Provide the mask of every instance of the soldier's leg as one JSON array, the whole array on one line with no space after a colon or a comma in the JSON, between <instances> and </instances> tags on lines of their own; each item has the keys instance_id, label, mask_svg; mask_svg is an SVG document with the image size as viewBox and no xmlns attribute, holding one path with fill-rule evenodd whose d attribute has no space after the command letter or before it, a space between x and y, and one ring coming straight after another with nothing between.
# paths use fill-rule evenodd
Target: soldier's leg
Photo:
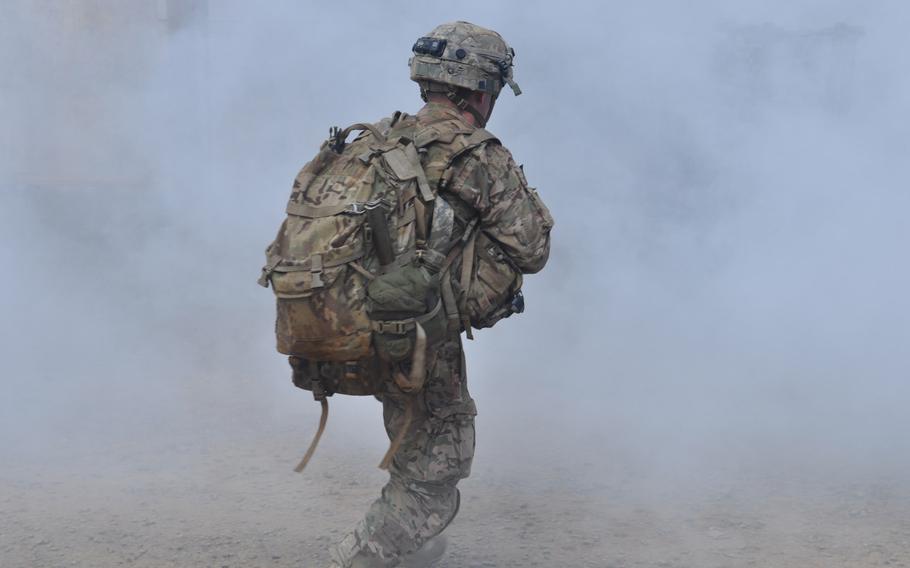
<instances>
[{"instance_id":1,"label":"soldier's leg","mask_svg":"<svg viewBox=\"0 0 910 568\"><path fill-rule=\"evenodd\" d=\"M383 568L397 566L401 557L413 553L429 539L441 533L457 513L459 504L458 481L469 475L474 451L474 405L467 391L464 375L464 363L460 343L455 338L436 350L431 372L424 391L414 396L398 392L393 387L382 396L385 424L391 440L406 423L407 405L411 405L412 418L403 442L390 467L390 478L379 499L372 504L364 519L332 552L336 565L346 568Z\"/></svg>"}]
</instances>

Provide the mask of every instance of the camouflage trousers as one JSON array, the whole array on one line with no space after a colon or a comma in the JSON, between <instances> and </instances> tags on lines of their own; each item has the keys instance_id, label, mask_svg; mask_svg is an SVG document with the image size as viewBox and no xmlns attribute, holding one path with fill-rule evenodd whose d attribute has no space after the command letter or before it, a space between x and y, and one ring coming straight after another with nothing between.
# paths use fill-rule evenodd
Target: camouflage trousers
<instances>
[{"instance_id":1,"label":"camouflage trousers","mask_svg":"<svg viewBox=\"0 0 910 568\"><path fill-rule=\"evenodd\" d=\"M377 397L383 404L385 426L390 439L394 439L406 422L407 407L411 404L411 420L404 439L389 468L390 478L381 495L371 506L362 521L332 550L333 566L348 568L384 568L398 566L400 558L417 550L429 539L441 533L458 513L460 495L456 487L459 480L469 476L474 452L474 417L477 411L467 389L463 352L459 337L455 336L433 351L428 378L424 390L417 394L403 394L388 380L389 388Z\"/></svg>"}]
</instances>

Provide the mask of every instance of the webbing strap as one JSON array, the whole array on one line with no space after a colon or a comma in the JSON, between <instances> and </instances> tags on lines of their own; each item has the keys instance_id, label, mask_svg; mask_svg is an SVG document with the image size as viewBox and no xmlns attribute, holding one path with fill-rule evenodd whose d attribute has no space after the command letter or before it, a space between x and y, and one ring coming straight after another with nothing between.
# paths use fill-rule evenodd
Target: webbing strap
<instances>
[{"instance_id":1,"label":"webbing strap","mask_svg":"<svg viewBox=\"0 0 910 568\"><path fill-rule=\"evenodd\" d=\"M356 261L352 261L350 264L351 268L363 276L367 281L372 281L375 277L375 275L368 271L363 265Z\"/></svg>"},{"instance_id":2,"label":"webbing strap","mask_svg":"<svg viewBox=\"0 0 910 568\"><path fill-rule=\"evenodd\" d=\"M426 206L421 199L414 200L415 220L415 234L417 246L418 249L425 247L428 237L427 211Z\"/></svg>"},{"instance_id":3,"label":"webbing strap","mask_svg":"<svg viewBox=\"0 0 910 568\"><path fill-rule=\"evenodd\" d=\"M281 257L275 257L274 259L267 263L265 267L263 267L261 275L257 282L260 286L268 288L271 274L282 260Z\"/></svg>"},{"instance_id":4,"label":"webbing strap","mask_svg":"<svg viewBox=\"0 0 910 568\"><path fill-rule=\"evenodd\" d=\"M459 254L463 252L464 248L469 240L473 237L474 232L478 225L478 218L475 217L467 226L464 233L460 239L454 243L447 256L445 261L440 268L440 272L444 272L448 270Z\"/></svg>"},{"instance_id":5,"label":"webbing strap","mask_svg":"<svg viewBox=\"0 0 910 568\"><path fill-rule=\"evenodd\" d=\"M447 326L450 332L457 332L460 319L460 314L455 296L451 278L447 269L441 276L441 294L445 309L448 322Z\"/></svg>"},{"instance_id":6,"label":"webbing strap","mask_svg":"<svg viewBox=\"0 0 910 568\"><path fill-rule=\"evenodd\" d=\"M401 446L410 429L413 420L414 406L416 402L416 396L411 395L406 404L405 413L397 434L390 444L389 448L379 464L379 468L383 470L388 470L388 469Z\"/></svg>"},{"instance_id":7,"label":"webbing strap","mask_svg":"<svg viewBox=\"0 0 910 568\"><path fill-rule=\"evenodd\" d=\"M386 143L386 138L373 124L359 123L354 123L338 133L336 140L344 141L351 132L355 130L365 131L366 130L370 131L377 140L383 143Z\"/></svg>"},{"instance_id":8,"label":"webbing strap","mask_svg":"<svg viewBox=\"0 0 910 568\"><path fill-rule=\"evenodd\" d=\"M295 472L302 473L314 454L321 438L325 430L329 411L327 398L323 397L319 401L321 405L321 414L318 429L309 447L304 456L294 469Z\"/></svg>"},{"instance_id":9,"label":"webbing strap","mask_svg":"<svg viewBox=\"0 0 910 568\"><path fill-rule=\"evenodd\" d=\"M338 266L349 263L362 257L364 253L361 247L347 246L332 250L326 253L314 254L302 261L286 261L280 258L277 263L270 264L271 270L268 272L285 272L312 271L317 270L317 263L319 263L319 270Z\"/></svg>"},{"instance_id":10,"label":"webbing strap","mask_svg":"<svg viewBox=\"0 0 910 568\"><path fill-rule=\"evenodd\" d=\"M417 176L412 164L410 164L403 150L396 145L383 153L383 157L391 170L398 179L404 181L413 179Z\"/></svg>"},{"instance_id":11,"label":"webbing strap","mask_svg":"<svg viewBox=\"0 0 910 568\"><path fill-rule=\"evenodd\" d=\"M303 217L312 218L318 218L334 216L343 212L347 209L351 209L351 204L343 203L330 206L315 206L291 201L287 204L286 211L287 214Z\"/></svg>"},{"instance_id":12,"label":"webbing strap","mask_svg":"<svg viewBox=\"0 0 910 568\"><path fill-rule=\"evenodd\" d=\"M416 178L418 186L422 199L427 202L432 201L435 197L426 178L426 176L416 149L415 144L408 144L404 149L404 153L413 166L416 174Z\"/></svg>"},{"instance_id":13,"label":"webbing strap","mask_svg":"<svg viewBox=\"0 0 910 568\"><path fill-rule=\"evenodd\" d=\"M460 109L469 112L474 117L478 124L482 125L486 124L488 117L483 115L463 97L452 90L448 90L446 93L447 98L455 104Z\"/></svg>"},{"instance_id":14,"label":"webbing strap","mask_svg":"<svg viewBox=\"0 0 910 568\"><path fill-rule=\"evenodd\" d=\"M430 312L417 317L398 320L375 320L371 322L372 329L378 333L389 333L399 335L404 335L416 328L416 323L423 323L430 320L438 314L442 308L442 300L440 300Z\"/></svg>"},{"instance_id":15,"label":"webbing strap","mask_svg":"<svg viewBox=\"0 0 910 568\"><path fill-rule=\"evenodd\" d=\"M385 161L396 177L401 181L416 180L421 197L425 201L430 201L435 198L427 180L416 149L412 142L404 146L397 145L382 153Z\"/></svg>"},{"instance_id":16,"label":"webbing strap","mask_svg":"<svg viewBox=\"0 0 910 568\"><path fill-rule=\"evenodd\" d=\"M465 252L468 241L474 242L475 230L478 225L478 219L474 218L468 225L462 238L454 244L440 267L441 293L447 317L450 331L457 331L459 320L465 327L469 338L473 339L469 321L465 322L466 318L462 317L460 308L456 299L450 274L450 268L457 257ZM463 258L463 263L467 262Z\"/></svg>"},{"instance_id":17,"label":"webbing strap","mask_svg":"<svg viewBox=\"0 0 910 568\"><path fill-rule=\"evenodd\" d=\"M471 282L471 275L473 268L473 262L476 237L476 232L470 235L470 237L463 247L462 264L462 268L460 278L460 284L463 292L467 295L469 291Z\"/></svg>"},{"instance_id":18,"label":"webbing strap","mask_svg":"<svg viewBox=\"0 0 910 568\"><path fill-rule=\"evenodd\" d=\"M460 283L464 300L469 296L471 284L471 277L473 269L474 253L476 238L476 232L472 232L470 237L463 247L462 264L462 271L460 277ZM469 318L462 308L461 313L462 323L465 329L467 338L472 340L473 336Z\"/></svg>"},{"instance_id":19,"label":"webbing strap","mask_svg":"<svg viewBox=\"0 0 910 568\"><path fill-rule=\"evenodd\" d=\"M402 215L398 218L397 223L393 226L397 229L416 219L415 209L412 207L406 209Z\"/></svg>"},{"instance_id":20,"label":"webbing strap","mask_svg":"<svg viewBox=\"0 0 910 568\"><path fill-rule=\"evenodd\" d=\"M310 261L311 267L310 271L311 275L311 288L322 288L325 284L321 277L323 270L323 255L319 254L315 254L310 257Z\"/></svg>"}]
</instances>

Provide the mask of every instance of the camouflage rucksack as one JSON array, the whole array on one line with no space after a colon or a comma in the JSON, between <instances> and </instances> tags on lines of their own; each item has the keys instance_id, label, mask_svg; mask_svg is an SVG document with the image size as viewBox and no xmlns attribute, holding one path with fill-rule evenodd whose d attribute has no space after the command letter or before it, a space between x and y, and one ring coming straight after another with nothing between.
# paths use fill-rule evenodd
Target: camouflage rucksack
<instances>
[{"instance_id":1,"label":"camouflage rucksack","mask_svg":"<svg viewBox=\"0 0 910 568\"><path fill-rule=\"evenodd\" d=\"M287 216L269 249L259 284L272 287L277 297L276 335L278 352L290 355L298 386L331 393L369 395L378 391L377 360L409 370L394 377L403 390L419 390L424 380L423 351L442 341L451 330L487 327L521 309L521 276L493 241L477 230L477 219L469 220L460 235L455 234L456 212L435 190L438 179L428 179L420 158L425 146L436 141L418 130L415 118L400 113L378 125L357 124L333 132L314 159L298 173L286 210ZM430 168L431 174L441 174L458 155L495 138L482 128L459 132L458 142L444 146L442 164ZM451 277L450 268L457 262L461 277ZM362 132L351 143L345 140L354 131Z\"/></svg>"}]
</instances>

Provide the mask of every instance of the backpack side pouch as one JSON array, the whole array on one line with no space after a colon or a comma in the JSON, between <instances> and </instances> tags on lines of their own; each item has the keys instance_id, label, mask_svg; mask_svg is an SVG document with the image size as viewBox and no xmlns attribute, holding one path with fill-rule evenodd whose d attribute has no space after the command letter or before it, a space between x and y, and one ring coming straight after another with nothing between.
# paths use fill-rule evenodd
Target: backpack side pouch
<instances>
[{"instance_id":1,"label":"backpack side pouch","mask_svg":"<svg viewBox=\"0 0 910 568\"><path fill-rule=\"evenodd\" d=\"M464 299L464 309L472 327L479 329L491 327L501 320L513 314L523 312L523 300L520 293L522 282L521 272L513 265L497 243L481 231L477 234L474 249L473 269L468 289L462 291Z\"/></svg>"}]
</instances>

